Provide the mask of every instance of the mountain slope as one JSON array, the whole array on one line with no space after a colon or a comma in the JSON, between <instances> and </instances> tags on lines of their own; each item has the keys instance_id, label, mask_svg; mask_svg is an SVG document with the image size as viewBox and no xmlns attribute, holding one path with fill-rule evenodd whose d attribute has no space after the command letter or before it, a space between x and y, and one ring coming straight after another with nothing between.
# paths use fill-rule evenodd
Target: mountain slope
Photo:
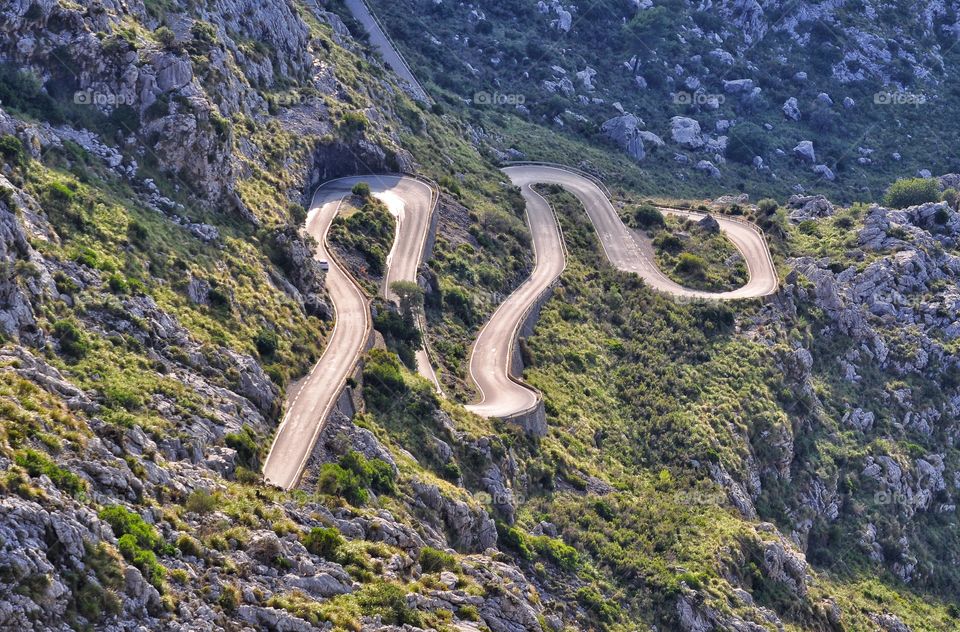
<instances>
[{"instance_id":1,"label":"mountain slope","mask_svg":"<svg viewBox=\"0 0 960 632\"><path fill-rule=\"evenodd\" d=\"M678 302L609 267L576 200L544 187L561 221L572 262L533 334L521 341L527 379L545 395L549 432L543 437L467 413L466 350L497 304L529 274L531 255L520 196L493 163L518 139L539 139L524 150L602 166L627 221L653 192L669 199L717 187L711 179L636 168L614 148L585 145L584 135L546 135L536 118L461 110L448 91L475 90L453 73L436 106L416 105L368 49L340 2L152 1L84 5L38 0L1 8L0 128L0 627L30 629L153 629L540 630L730 629L933 630L957 628L956 486L958 216L950 201L905 208L832 206L825 198L794 198L787 204L717 203L714 213L745 214L767 230L786 283L773 299L731 306ZM321 352L332 322L322 273L299 229L315 184L338 175L412 170L438 181L441 197L434 255L420 271L431 341L449 401L406 366L415 337L396 325L392 306L376 301L373 317L384 341L368 354L351 393L357 416L334 416L323 431L300 489L286 493L264 484L259 474L287 392ZM553 35L571 8L515 2L487 9L471 30L535 28ZM396 3L404 8L456 22L461 5ZM338 247L375 250L383 235L352 232ZM598 3L613 21L641 14L635 3ZM953 10L933 8L931 28L912 35L919 50ZM752 175L743 181L753 195L778 187ZM726 4L699 16L728 19ZM810 166L799 166L797 180L809 182ZM954 175L933 188L957 188Z\"/></svg>"}]
</instances>

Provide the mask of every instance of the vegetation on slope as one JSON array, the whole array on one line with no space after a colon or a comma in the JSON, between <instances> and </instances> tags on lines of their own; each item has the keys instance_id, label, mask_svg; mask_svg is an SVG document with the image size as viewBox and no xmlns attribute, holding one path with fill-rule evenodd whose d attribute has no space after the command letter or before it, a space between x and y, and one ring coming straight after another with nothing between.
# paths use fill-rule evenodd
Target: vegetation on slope
<instances>
[{"instance_id":1,"label":"vegetation on slope","mask_svg":"<svg viewBox=\"0 0 960 632\"><path fill-rule=\"evenodd\" d=\"M671 279L684 286L714 292L720 292L735 289L745 284L748 279L747 268L742 256L733 244L718 231L705 228L697 222L687 219L679 219L675 216L666 216L664 228L655 232L652 241L658 266Z\"/></svg>"}]
</instances>

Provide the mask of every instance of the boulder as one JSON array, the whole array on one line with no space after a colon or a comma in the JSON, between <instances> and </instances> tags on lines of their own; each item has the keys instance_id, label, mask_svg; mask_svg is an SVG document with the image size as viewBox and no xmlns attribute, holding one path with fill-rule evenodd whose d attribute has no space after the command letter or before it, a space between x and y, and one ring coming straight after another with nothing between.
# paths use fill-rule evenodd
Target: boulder
<instances>
[{"instance_id":1,"label":"boulder","mask_svg":"<svg viewBox=\"0 0 960 632\"><path fill-rule=\"evenodd\" d=\"M752 79L743 78L745 79L728 80L730 81L724 80L723 83L724 91L729 94L733 94L750 93L754 87L754 83Z\"/></svg>"},{"instance_id":2,"label":"boulder","mask_svg":"<svg viewBox=\"0 0 960 632\"><path fill-rule=\"evenodd\" d=\"M813 163L815 162L815 154L813 142L809 140L803 140L793 148L794 154L802 160L806 162Z\"/></svg>"},{"instance_id":3,"label":"boulder","mask_svg":"<svg viewBox=\"0 0 960 632\"><path fill-rule=\"evenodd\" d=\"M706 160L701 160L696 164L696 169L702 171L715 178L721 178L721 173L717 167L710 161Z\"/></svg>"},{"instance_id":4,"label":"boulder","mask_svg":"<svg viewBox=\"0 0 960 632\"><path fill-rule=\"evenodd\" d=\"M827 198L821 195L792 195L786 205L791 209L787 215L791 221L798 222L832 216L835 213L834 208Z\"/></svg>"},{"instance_id":5,"label":"boulder","mask_svg":"<svg viewBox=\"0 0 960 632\"><path fill-rule=\"evenodd\" d=\"M819 175L824 179L832 182L835 178L835 174L827 165L823 164L818 164L813 167L813 172Z\"/></svg>"},{"instance_id":6,"label":"boulder","mask_svg":"<svg viewBox=\"0 0 960 632\"><path fill-rule=\"evenodd\" d=\"M709 214L706 214L702 219L697 222L698 226L707 232L712 233L720 233L720 225L716 218Z\"/></svg>"},{"instance_id":7,"label":"boulder","mask_svg":"<svg viewBox=\"0 0 960 632\"><path fill-rule=\"evenodd\" d=\"M643 138L637 129L643 122L633 114L626 114L606 120L601 126L603 133L637 161L643 160L646 155Z\"/></svg>"},{"instance_id":8,"label":"boulder","mask_svg":"<svg viewBox=\"0 0 960 632\"><path fill-rule=\"evenodd\" d=\"M700 124L692 118L676 116L671 119L671 137L674 143L690 149L698 149L704 146L704 141L702 137Z\"/></svg>"},{"instance_id":9,"label":"boulder","mask_svg":"<svg viewBox=\"0 0 960 632\"><path fill-rule=\"evenodd\" d=\"M782 109L786 117L794 121L798 121L801 117L801 115L796 97L791 97L783 104Z\"/></svg>"}]
</instances>

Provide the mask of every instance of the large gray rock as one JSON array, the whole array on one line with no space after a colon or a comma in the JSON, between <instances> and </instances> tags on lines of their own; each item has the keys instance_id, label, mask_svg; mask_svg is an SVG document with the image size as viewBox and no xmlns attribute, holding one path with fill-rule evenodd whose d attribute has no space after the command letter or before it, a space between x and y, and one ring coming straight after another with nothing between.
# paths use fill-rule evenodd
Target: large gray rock
<instances>
[{"instance_id":1,"label":"large gray rock","mask_svg":"<svg viewBox=\"0 0 960 632\"><path fill-rule=\"evenodd\" d=\"M692 118L676 116L671 119L671 137L674 143L690 149L698 149L704 146L704 141L702 137L700 124Z\"/></svg>"},{"instance_id":2,"label":"large gray rock","mask_svg":"<svg viewBox=\"0 0 960 632\"><path fill-rule=\"evenodd\" d=\"M788 216L791 221L798 222L832 216L835 212L833 206L826 197L819 195L806 196L802 195L792 195L786 204L790 209Z\"/></svg>"},{"instance_id":3,"label":"large gray rock","mask_svg":"<svg viewBox=\"0 0 960 632\"><path fill-rule=\"evenodd\" d=\"M808 140L803 140L794 147L793 151L796 156L809 163L814 163L816 159L813 142Z\"/></svg>"},{"instance_id":4,"label":"large gray rock","mask_svg":"<svg viewBox=\"0 0 960 632\"><path fill-rule=\"evenodd\" d=\"M827 165L823 164L818 164L813 167L812 170L815 173L821 176L824 180L831 181L835 180L835 174Z\"/></svg>"},{"instance_id":5,"label":"large gray rock","mask_svg":"<svg viewBox=\"0 0 960 632\"><path fill-rule=\"evenodd\" d=\"M639 118L632 114L626 114L606 120L601 126L602 131L633 158L638 161L642 161L646 155L644 143L637 128L643 123Z\"/></svg>"},{"instance_id":6,"label":"large gray rock","mask_svg":"<svg viewBox=\"0 0 960 632\"><path fill-rule=\"evenodd\" d=\"M442 527L447 534L452 547L463 552L481 552L496 545L497 533L494 521L482 507L472 506L464 501L449 498L442 494L437 486L414 479L413 485L417 503L425 510L424 515L425 519L443 521L436 527Z\"/></svg>"},{"instance_id":7,"label":"large gray rock","mask_svg":"<svg viewBox=\"0 0 960 632\"><path fill-rule=\"evenodd\" d=\"M752 79L744 78L746 79L724 80L723 83L724 91L729 94L750 93L754 87L754 83Z\"/></svg>"},{"instance_id":8,"label":"large gray rock","mask_svg":"<svg viewBox=\"0 0 960 632\"><path fill-rule=\"evenodd\" d=\"M697 164L695 168L700 171L702 171L714 178L720 178L721 174L720 170L710 161L706 160L700 160Z\"/></svg>"},{"instance_id":9,"label":"large gray rock","mask_svg":"<svg viewBox=\"0 0 960 632\"><path fill-rule=\"evenodd\" d=\"M789 97L784 103L782 107L785 116L790 120L797 121L801 119L801 113L799 109L798 100L794 97Z\"/></svg>"}]
</instances>

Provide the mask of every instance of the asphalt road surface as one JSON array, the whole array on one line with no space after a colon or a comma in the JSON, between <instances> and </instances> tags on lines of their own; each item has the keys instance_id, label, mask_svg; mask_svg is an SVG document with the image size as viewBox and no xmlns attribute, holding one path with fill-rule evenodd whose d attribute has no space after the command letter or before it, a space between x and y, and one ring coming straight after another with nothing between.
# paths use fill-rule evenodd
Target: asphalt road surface
<instances>
[{"instance_id":1,"label":"asphalt road surface","mask_svg":"<svg viewBox=\"0 0 960 632\"><path fill-rule=\"evenodd\" d=\"M559 167L540 165L509 166L503 170L514 184L520 187L525 200L535 255L535 267L531 277L500 306L479 334L470 359L470 374L480 394L480 401L467 408L484 417L507 417L527 412L537 405L540 394L511 375L510 368L519 329L535 302L562 272L565 266L565 252L555 215L545 200L530 187L536 184L557 184L576 196L584 207L599 236L604 252L613 266L621 270L636 273L655 289L678 297L727 300L760 297L777 291L778 277L763 234L751 224L715 215L724 234L728 236L745 258L749 273L749 282L736 290L714 293L688 289L669 279L656 266L652 253L622 221L604 191L588 177ZM663 208L663 212L699 219L704 214Z\"/></svg>"},{"instance_id":2,"label":"asphalt road surface","mask_svg":"<svg viewBox=\"0 0 960 632\"><path fill-rule=\"evenodd\" d=\"M520 328L534 306L565 269L565 249L556 217L546 200L533 189L534 184L558 184L579 198L593 224L609 261L618 269L638 274L653 288L679 297L727 300L758 297L777 291L777 273L762 233L751 224L715 215L722 229L744 256L749 272L749 283L731 292L713 293L687 289L670 280L656 267L651 250L623 223L604 191L588 177L559 167L540 165L522 165L503 169L513 183L522 189L534 251L535 267L530 277L500 305L478 336L471 353L469 371L481 398L467 409L486 417L508 417L532 410L539 404L540 394L511 374L512 359ZM359 286L329 253L325 236L344 199L356 183L364 180L397 218L397 234L388 261L388 269L382 293L388 298L394 298L389 288L395 280L415 281L429 230L436 196L432 186L415 179L397 176L350 177L326 183L317 190L307 221L307 230L319 243L316 257L330 262L326 283L335 312L335 326L324 353L309 375L290 393L286 413L264 467L265 480L289 490L298 482L322 427L366 347L371 328L369 302ZM433 382L439 392L439 384L425 350L417 354L418 371ZM699 219L703 214L675 209L661 209L665 212Z\"/></svg>"},{"instance_id":3,"label":"asphalt road surface","mask_svg":"<svg viewBox=\"0 0 960 632\"><path fill-rule=\"evenodd\" d=\"M429 103L431 99L414 75L405 60L393 45L390 39L380 26L378 21L364 0L344 0L344 3L353 16L363 27L367 31L370 42L382 56L385 63L403 80L409 85L410 90L415 98Z\"/></svg>"},{"instance_id":4,"label":"asphalt road surface","mask_svg":"<svg viewBox=\"0 0 960 632\"><path fill-rule=\"evenodd\" d=\"M361 289L330 253L326 240L329 227L356 183L368 182L374 195L385 202L398 221L397 234L391 254L383 292L389 296L389 284L398 279L414 281L430 226L434 203L434 192L430 186L416 179L397 176L366 176L338 179L322 185L315 193L307 219L306 229L318 242L315 258L330 262L325 283L335 312L335 325L322 355L309 374L297 387L290 389L286 412L264 466L264 476L267 481L288 490L297 484L323 426L365 349L371 328L369 301ZM420 372L437 383L432 369L424 356L425 366L418 366Z\"/></svg>"}]
</instances>

